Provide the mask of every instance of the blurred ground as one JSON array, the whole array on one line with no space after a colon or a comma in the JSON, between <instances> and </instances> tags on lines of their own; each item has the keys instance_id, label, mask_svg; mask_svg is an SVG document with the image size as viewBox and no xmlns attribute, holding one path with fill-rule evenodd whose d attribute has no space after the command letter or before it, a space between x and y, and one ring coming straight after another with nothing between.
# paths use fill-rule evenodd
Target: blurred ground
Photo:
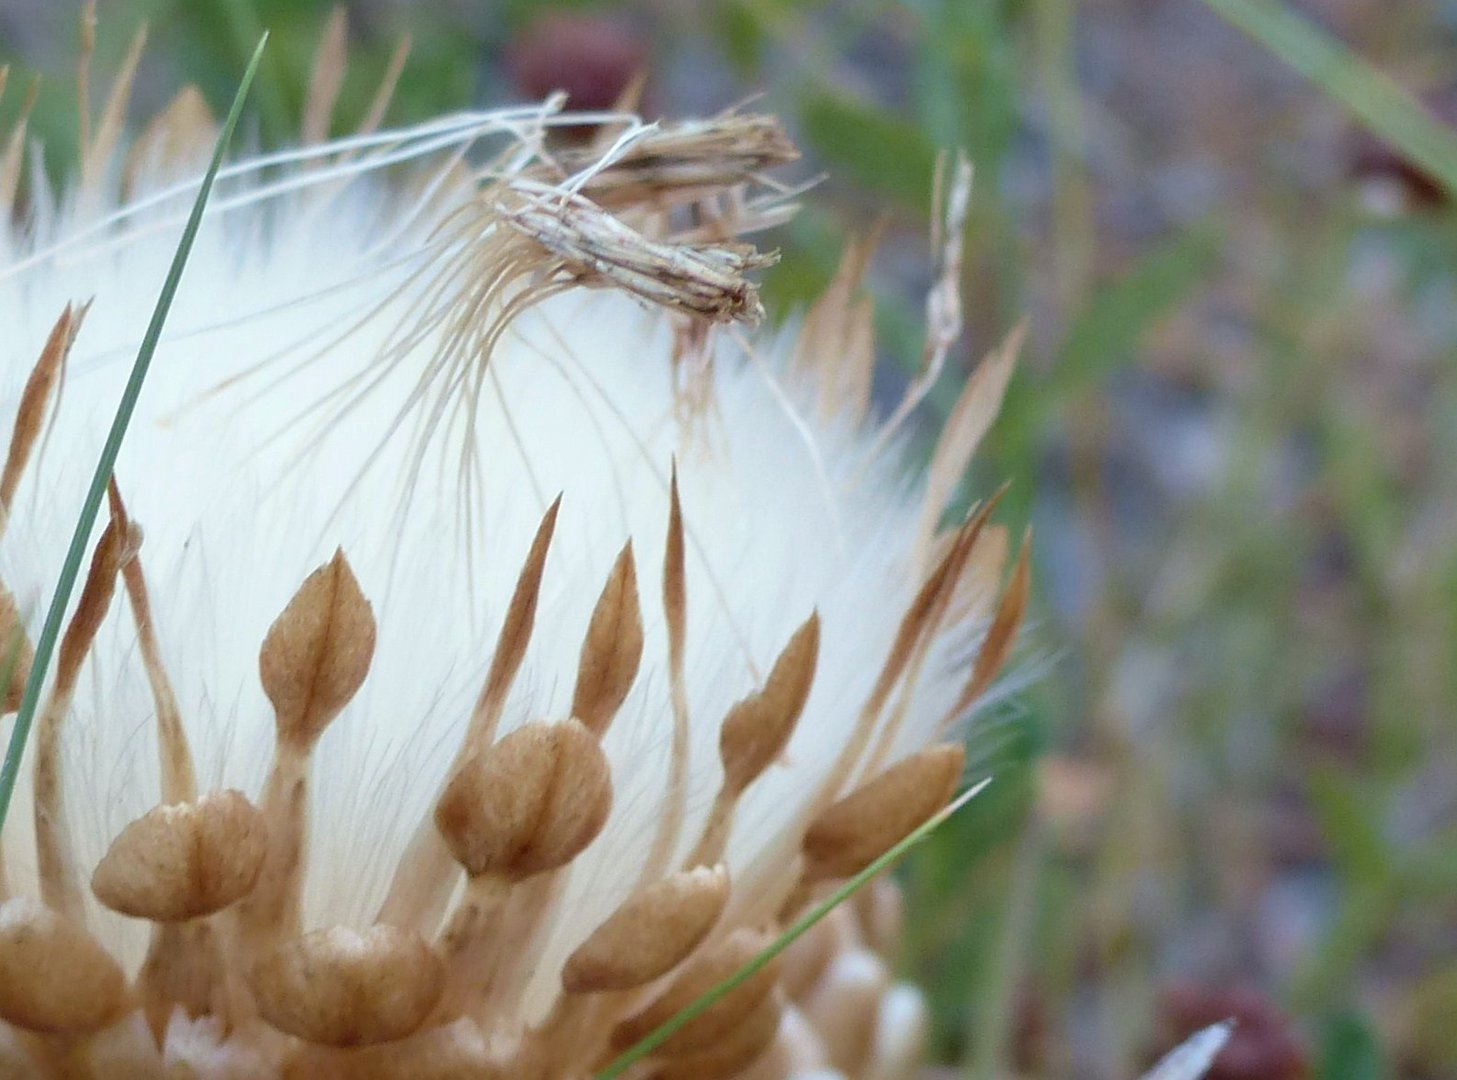
<instances>
[{"instance_id":1,"label":"blurred ground","mask_svg":"<svg viewBox=\"0 0 1457 1080\"><path fill-rule=\"evenodd\" d=\"M981 767L999 778L905 873L914 913L905 964L934 994L938 1056L973 1077L1129 1078L1179 1031L1232 1012L1244 1018L1238 1051L1221 1061L1222 1077L1457 1077L1457 351L1457 222L1376 144L1362 144L1338 108L1193 0L932 0L811 4L763 0L571 6L605 23L551 22L550 4L367 0L349 7L354 55L342 115L359 116L401 32L414 40L395 120L478 101L500 102L569 78L587 98L647 58L650 106L670 115L717 109L761 90L829 179L820 202L776 238L786 252L766 291L781 314L813 295L832 271L846 232L888 219L873 271L883 348L910 368L919 352L919 304L931 270L923 237L936 149L964 145L979 169L965 285L970 325L959 363L923 417L931 431L970 365L1024 312L1034 328L1023 366L969 491L1010 476L1009 520L1035 524L1038 599L1025 670L1041 677L972 732ZM133 25L152 23L137 111L155 110L186 80L223 103L260 26L275 32L258 95L260 140L291 132L327 4L310 0L109 0L99 62L114 67ZM1457 5L1416 0L1306 0L1300 8L1439 108L1457 92ZM69 86L76 11L72 5L0 0L0 52ZM53 96L35 120L51 147L74 145L74 122Z\"/></svg>"}]
</instances>

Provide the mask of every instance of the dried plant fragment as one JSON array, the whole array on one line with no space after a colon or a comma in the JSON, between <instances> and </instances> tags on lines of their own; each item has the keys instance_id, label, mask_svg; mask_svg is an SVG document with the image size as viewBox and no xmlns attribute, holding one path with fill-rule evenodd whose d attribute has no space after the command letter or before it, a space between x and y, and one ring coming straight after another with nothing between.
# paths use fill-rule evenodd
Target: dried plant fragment
<instances>
[{"instance_id":1,"label":"dried plant fragment","mask_svg":"<svg viewBox=\"0 0 1457 1080\"><path fill-rule=\"evenodd\" d=\"M499 204L502 221L549 252L557 261L541 272L543 280L564 279L577 286L621 289L651 304L716 322L738 322L756 326L764 315L755 286L743 275L773 265L778 255L758 252L751 244L728 241L717 243L677 243L656 241L640 234L581 195L568 195L548 186L519 181L512 185L513 201Z\"/></svg>"},{"instance_id":2,"label":"dried plant fragment","mask_svg":"<svg viewBox=\"0 0 1457 1080\"><path fill-rule=\"evenodd\" d=\"M556 157L567 170L586 173L578 190L601 205L616 208L642 205L667 206L700 200L757 179L767 170L798 160L800 154L777 119L771 116L730 112L704 120L648 126L629 138L624 146L602 163L596 152L565 152Z\"/></svg>"}]
</instances>

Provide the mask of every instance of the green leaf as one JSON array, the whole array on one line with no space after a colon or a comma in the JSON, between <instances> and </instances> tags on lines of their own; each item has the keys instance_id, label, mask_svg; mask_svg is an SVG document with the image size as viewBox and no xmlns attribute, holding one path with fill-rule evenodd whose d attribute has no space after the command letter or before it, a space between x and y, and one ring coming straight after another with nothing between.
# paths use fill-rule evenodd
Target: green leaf
<instances>
[{"instance_id":1,"label":"green leaf","mask_svg":"<svg viewBox=\"0 0 1457 1080\"><path fill-rule=\"evenodd\" d=\"M1408 92L1324 30L1276 0L1204 0L1208 6L1256 40L1340 102L1373 131L1421 167L1452 194L1457 194L1457 134L1431 116Z\"/></svg>"},{"instance_id":2,"label":"green leaf","mask_svg":"<svg viewBox=\"0 0 1457 1080\"><path fill-rule=\"evenodd\" d=\"M801 118L807 139L832 166L836 176L846 178L871 191L887 196L923 216L929 214L937 150L915 125L877 107L818 89L807 91L801 103Z\"/></svg>"},{"instance_id":3,"label":"green leaf","mask_svg":"<svg viewBox=\"0 0 1457 1080\"><path fill-rule=\"evenodd\" d=\"M61 632L69 600L86 554L87 545L128 426L199 227L218 170L260 62L268 37L265 31L258 42L235 95L152 314L87 491L40 636L0 772L0 827L5 821L49 664Z\"/></svg>"},{"instance_id":4,"label":"green leaf","mask_svg":"<svg viewBox=\"0 0 1457 1080\"><path fill-rule=\"evenodd\" d=\"M1050 389L1060 401L1091 385L1113 371L1132 362L1140 342L1156 321L1184 301L1213 272L1219 253L1219 234L1210 227L1197 227L1145 255L1126 275L1096 291L1067 333Z\"/></svg>"},{"instance_id":5,"label":"green leaf","mask_svg":"<svg viewBox=\"0 0 1457 1080\"><path fill-rule=\"evenodd\" d=\"M1317 1075L1322 1080L1384 1080L1387 1073L1380 1043L1370 1024L1359 1013L1347 1011L1337 1013L1328 1018L1324 1024L1320 1040L1320 1061Z\"/></svg>"}]
</instances>

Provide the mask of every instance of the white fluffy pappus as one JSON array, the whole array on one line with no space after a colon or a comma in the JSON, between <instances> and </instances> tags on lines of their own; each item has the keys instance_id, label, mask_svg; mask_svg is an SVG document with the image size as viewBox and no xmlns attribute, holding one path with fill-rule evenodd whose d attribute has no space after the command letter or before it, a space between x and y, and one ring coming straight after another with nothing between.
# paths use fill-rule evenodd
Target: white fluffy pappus
<instances>
[{"instance_id":1,"label":"white fluffy pappus","mask_svg":"<svg viewBox=\"0 0 1457 1080\"><path fill-rule=\"evenodd\" d=\"M371 926L403 857L449 778L533 539L549 506L561 496L529 642L506 699L498 733L569 717L584 637L619 551L631 541L644 634L640 667L601 745L611 774L611 812L593 840L543 887L502 916L532 938L491 1011L430 1012L427 1030L473 1021L479 1033L456 1041L500 1063L520 1052L522 1031L560 1013L562 964L640 886L672 799L674 706L664 588L673 470L681 497L686 601L682 678L688 725L683 817L654 877L683 864L707 825L724 778L719 727L734 705L763 686L782 650L814 613L820 621L812 684L788 742L742 795L722 855L731 891L704 949L740 928L771 928L787 899L803 903L800 845L815 816L891 765L945 737L1003 660L1025 597L1025 563L998 602L1007 537L991 525L930 535L1005 385L1015 343L983 364L933 458L929 488L905 480L896 445L854 404L829 407L825 388L869 370L852 263L804 323L776 333L720 325L683 364L685 318L600 280L563 288L511 317L488 359L471 354L456 383L419 386L451 328L423 315L458 276L485 272L466 257L482 236L441 233L488 185L441 166L493 119L473 127L439 124L356 147L324 147L266 173L247 165L218 190L187 267L114 475L142 541L155 627L204 790L263 791L275 752L275 717L259 679L259 645L304 579L341 549L373 613L377 634L367 678L316 745L308 790L301 929ZM186 189L119 218L80 198L0 237L0 325L7 327L0 415L14 415L31 368L65 305L88 304L0 544L0 576L36 634L98 452L174 246ZM87 657L61 736L60 770L76 865L88 876L123 829L159 803L156 710L131 613L119 588ZM3 834L10 892L38 895L28 769ZM158 931L86 897L88 932L133 973ZM254 1036L242 1021L202 1037L179 1012L159 1039L201 1070L197 1048ZM229 1058L281 1070L299 1050L273 1030ZM582 1036L651 999L658 976L572 1027ZM912 644L873 717L865 714L914 615ZM387 173L380 161L402 145L418 160L405 178ZM705 385L685 408L684 364L700 367ZM534 284L528 277L490 300L497 307ZM438 918L413 929L442 948ZM534 167L532 135L510 168Z\"/></svg>"}]
</instances>

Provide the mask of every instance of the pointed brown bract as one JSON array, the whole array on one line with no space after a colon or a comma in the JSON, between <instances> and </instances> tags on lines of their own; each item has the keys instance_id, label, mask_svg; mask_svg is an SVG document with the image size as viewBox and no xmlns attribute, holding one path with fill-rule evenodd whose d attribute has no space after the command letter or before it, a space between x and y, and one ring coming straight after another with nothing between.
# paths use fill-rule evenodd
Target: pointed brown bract
<instances>
[{"instance_id":1,"label":"pointed brown bract","mask_svg":"<svg viewBox=\"0 0 1457 1080\"><path fill-rule=\"evenodd\" d=\"M341 551L330 562L310 575L269 630L258 659L263 688L274 708L280 740L309 748L360 688L372 662L376 631L372 610Z\"/></svg>"},{"instance_id":2,"label":"pointed brown bract","mask_svg":"<svg viewBox=\"0 0 1457 1080\"><path fill-rule=\"evenodd\" d=\"M195 770L175 694L163 663L151 612L150 600L140 556L140 532L133 529L114 477L107 486L112 519L117 525L138 537L138 550L124 563L121 571L136 625L139 647L155 706L158 730L158 747L163 803L183 803L192 801L198 795Z\"/></svg>"},{"instance_id":3,"label":"pointed brown bract","mask_svg":"<svg viewBox=\"0 0 1457 1080\"><path fill-rule=\"evenodd\" d=\"M3 470L0 474L0 512L8 517L20 481L44 422L46 410L61 376L66 359L90 305L88 303L79 307L67 306L52 328L38 361L30 374L22 391Z\"/></svg>"},{"instance_id":4,"label":"pointed brown bract","mask_svg":"<svg viewBox=\"0 0 1457 1080\"><path fill-rule=\"evenodd\" d=\"M562 974L562 984L567 993L580 994L637 988L669 972L680 963L704 940L722 913L729 896L729 878L725 867L700 867L677 873L638 890L567 959Z\"/></svg>"},{"instance_id":5,"label":"pointed brown bract","mask_svg":"<svg viewBox=\"0 0 1457 1080\"><path fill-rule=\"evenodd\" d=\"M876 227L868 237L847 244L834 278L806 314L789 368L800 379L819 387L820 417L831 421L843 413L861 421L869 408L875 358L873 323L873 299L862 288L866 269L883 229Z\"/></svg>"},{"instance_id":6,"label":"pointed brown bract","mask_svg":"<svg viewBox=\"0 0 1457 1080\"><path fill-rule=\"evenodd\" d=\"M819 647L820 623L818 614L814 612L799 628L780 654L762 690L735 705L724 721L720 734L720 753L725 773L725 786L736 793L741 792L781 754L807 701L813 683Z\"/></svg>"},{"instance_id":7,"label":"pointed brown bract","mask_svg":"<svg viewBox=\"0 0 1457 1080\"><path fill-rule=\"evenodd\" d=\"M620 552L594 610L583 645L573 697L572 716L600 737L604 733L629 691L638 671L643 651L643 631L631 542Z\"/></svg>"},{"instance_id":8,"label":"pointed brown bract","mask_svg":"<svg viewBox=\"0 0 1457 1080\"><path fill-rule=\"evenodd\" d=\"M478 752L493 738L508 693L523 660L532 634L544 571L562 500L559 494L546 512L536 532L520 573L498 640L487 677L471 720L471 725L461 755Z\"/></svg>"},{"instance_id":9,"label":"pointed brown bract","mask_svg":"<svg viewBox=\"0 0 1457 1080\"><path fill-rule=\"evenodd\" d=\"M618 1025L612 1036L613 1047L625 1048L645 1037L702 995L731 977L757 956L772 940L770 935L740 927L730 933L711 948L700 953L649 1006ZM719 999L713 1006L679 1029L657 1050L661 1057L677 1057L704 1051L733 1031L775 992L780 966L775 959Z\"/></svg>"},{"instance_id":10,"label":"pointed brown bract","mask_svg":"<svg viewBox=\"0 0 1457 1080\"><path fill-rule=\"evenodd\" d=\"M69 821L64 804L61 771L60 734L83 662L111 602L120 564L127 554L127 538L114 522L103 531L73 615L63 635L57 653L55 682L40 712L35 734L34 811L37 860L41 897L48 906L80 925L84 925L84 898Z\"/></svg>"},{"instance_id":11,"label":"pointed brown bract","mask_svg":"<svg viewBox=\"0 0 1457 1080\"><path fill-rule=\"evenodd\" d=\"M802 846L806 862L804 876L810 882L852 877L943 808L954 793L964 765L965 753L960 745L945 744L925 749L898 762L825 809L807 828Z\"/></svg>"},{"instance_id":12,"label":"pointed brown bract","mask_svg":"<svg viewBox=\"0 0 1457 1080\"><path fill-rule=\"evenodd\" d=\"M32 76L24 99L5 143L4 151L0 156L0 213L8 216L13 214L23 162L29 118L38 96L40 81L38 76Z\"/></svg>"},{"instance_id":13,"label":"pointed brown bract","mask_svg":"<svg viewBox=\"0 0 1457 1080\"><path fill-rule=\"evenodd\" d=\"M217 133L215 119L205 99L196 86L188 84L181 89L166 106L153 117L130 144L122 171L123 192L133 192L145 180L154 181L159 177L172 177L203 168Z\"/></svg>"},{"instance_id":14,"label":"pointed brown bract","mask_svg":"<svg viewBox=\"0 0 1457 1080\"><path fill-rule=\"evenodd\" d=\"M274 761L258 804L269 843L257 883L240 905L239 922L245 947L256 950L299 933L307 828L310 762L315 742L361 687L372 660L376 636L375 617L341 551L332 560L309 575L268 631L258 658L262 686L275 710L276 742Z\"/></svg>"},{"instance_id":15,"label":"pointed brown bract","mask_svg":"<svg viewBox=\"0 0 1457 1080\"><path fill-rule=\"evenodd\" d=\"M81 187L94 198L99 196L105 172L115 155L121 136L133 83L146 41L147 31L144 25L137 32L115 79L90 142L83 145L81 160ZM80 105L84 113L90 107L83 97Z\"/></svg>"},{"instance_id":16,"label":"pointed brown bract","mask_svg":"<svg viewBox=\"0 0 1457 1080\"><path fill-rule=\"evenodd\" d=\"M969 378L941 430L927 470L920 534L923 547L935 531L981 440L997 415L1017 357L1025 337L1028 324L1024 319L1006 338L1001 345L986 357Z\"/></svg>"},{"instance_id":17,"label":"pointed brown bract","mask_svg":"<svg viewBox=\"0 0 1457 1080\"><path fill-rule=\"evenodd\" d=\"M7 679L3 692L0 696L0 713L6 714L18 711L34 657L34 649L25 630L14 596L8 589L0 584L0 679Z\"/></svg>"},{"instance_id":18,"label":"pointed brown bract","mask_svg":"<svg viewBox=\"0 0 1457 1080\"><path fill-rule=\"evenodd\" d=\"M490 747L510 689L526 653L533 630L540 589L561 503L560 494L548 509L538 527L520 573L498 637L496 649L452 769L452 783L465 773L467 764ZM437 924L447 904L456 873L437 823L427 819L417 830L398 866L377 921L393 925L428 930Z\"/></svg>"},{"instance_id":19,"label":"pointed brown bract","mask_svg":"<svg viewBox=\"0 0 1457 1080\"><path fill-rule=\"evenodd\" d=\"M642 882L652 881L667 867L681 832L687 797L690 716L684 668L687 630L687 592L684 529L676 462L673 463L669 487L670 501L662 580L662 601L667 625L669 681L672 727L666 788L658 829L639 877Z\"/></svg>"},{"instance_id":20,"label":"pointed brown bract","mask_svg":"<svg viewBox=\"0 0 1457 1080\"><path fill-rule=\"evenodd\" d=\"M942 723L943 729L965 713L985 692L1007 659L1025 611L1030 592L1030 532L1024 539L1015 567L996 614L982 642L970 678Z\"/></svg>"}]
</instances>

